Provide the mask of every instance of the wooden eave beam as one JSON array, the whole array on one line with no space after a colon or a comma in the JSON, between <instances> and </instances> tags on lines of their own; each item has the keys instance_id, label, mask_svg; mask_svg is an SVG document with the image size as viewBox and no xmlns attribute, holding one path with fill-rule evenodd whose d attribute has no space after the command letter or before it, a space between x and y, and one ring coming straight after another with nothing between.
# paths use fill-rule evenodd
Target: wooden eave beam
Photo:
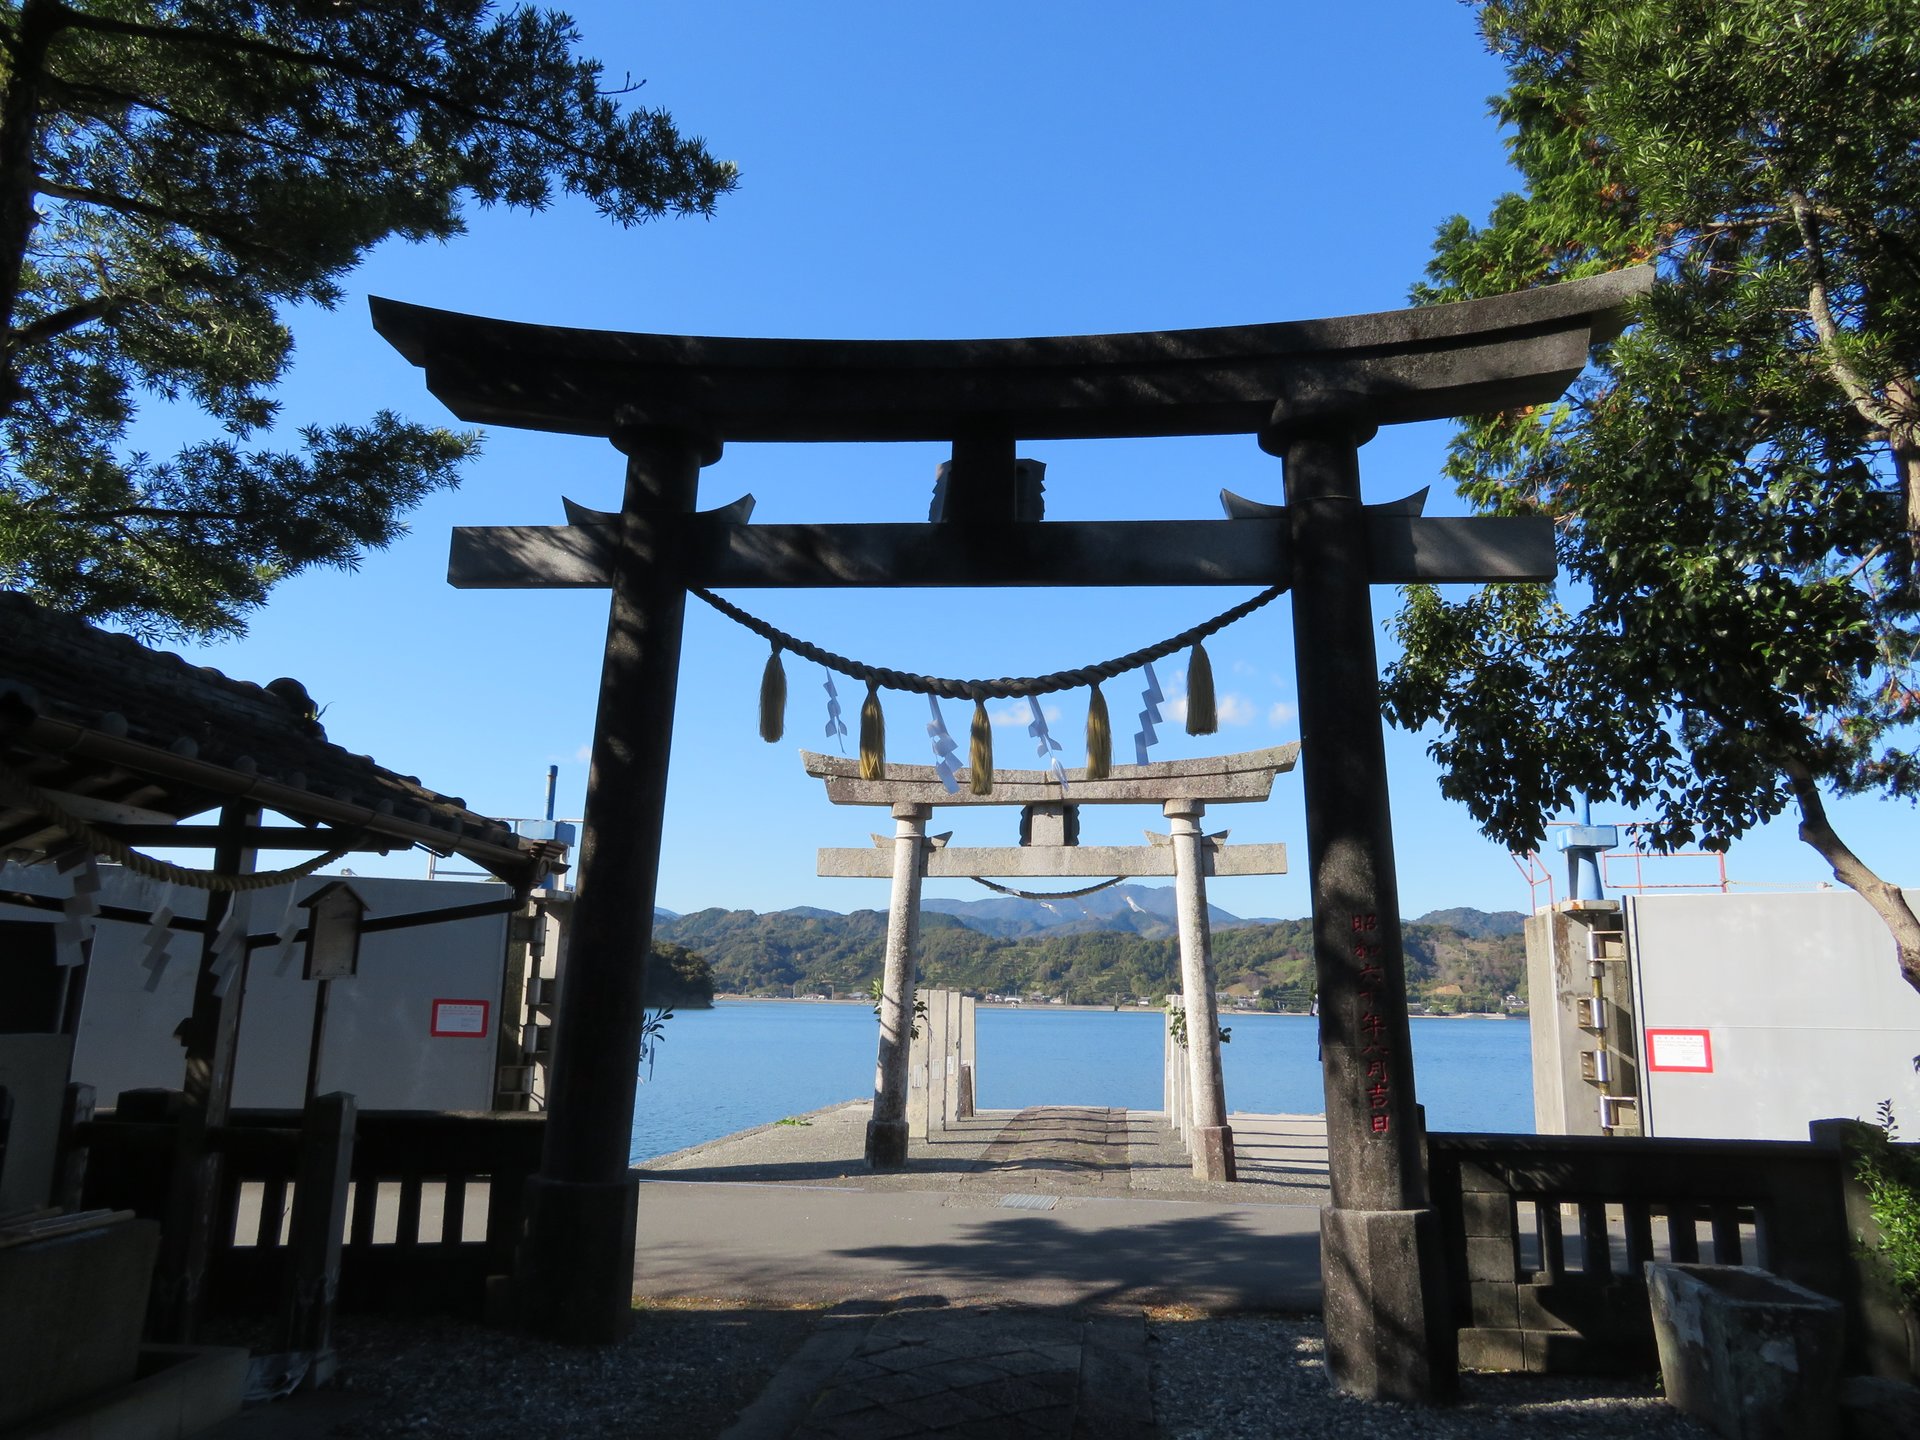
<instances>
[{"instance_id":1,"label":"wooden eave beam","mask_svg":"<svg viewBox=\"0 0 1920 1440\"><path fill-rule=\"evenodd\" d=\"M417 843L438 852L458 854L517 887L552 867L551 847L539 842L527 849L480 840L443 828L408 820L367 806L331 799L291 786L47 716L36 716L15 740L52 752L105 761L228 799L245 799L280 813L301 816L351 832L389 836L409 845Z\"/></svg>"},{"instance_id":2,"label":"wooden eave beam","mask_svg":"<svg viewBox=\"0 0 1920 1440\"><path fill-rule=\"evenodd\" d=\"M324 852L340 849L384 854L396 848L406 848L412 844L389 837L374 837L366 831L316 827L262 826L245 831L244 847L256 850ZM102 823L94 827L135 848L169 848L212 849L219 832L217 825L130 825Z\"/></svg>"}]
</instances>

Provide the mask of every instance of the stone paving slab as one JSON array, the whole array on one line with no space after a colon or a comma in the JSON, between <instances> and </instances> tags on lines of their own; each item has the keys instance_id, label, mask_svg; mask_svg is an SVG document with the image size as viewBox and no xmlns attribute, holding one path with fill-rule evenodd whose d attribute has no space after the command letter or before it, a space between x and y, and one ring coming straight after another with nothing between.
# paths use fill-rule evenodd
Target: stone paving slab
<instances>
[{"instance_id":1,"label":"stone paving slab","mask_svg":"<svg viewBox=\"0 0 1920 1440\"><path fill-rule=\"evenodd\" d=\"M725 1435L725 1440L883 1440L934 1433L962 1440L1028 1436L1062 1440L1144 1440L1154 1434L1144 1318L1094 1317L1016 1308L911 1306L862 1320L859 1310L837 1310Z\"/></svg>"}]
</instances>

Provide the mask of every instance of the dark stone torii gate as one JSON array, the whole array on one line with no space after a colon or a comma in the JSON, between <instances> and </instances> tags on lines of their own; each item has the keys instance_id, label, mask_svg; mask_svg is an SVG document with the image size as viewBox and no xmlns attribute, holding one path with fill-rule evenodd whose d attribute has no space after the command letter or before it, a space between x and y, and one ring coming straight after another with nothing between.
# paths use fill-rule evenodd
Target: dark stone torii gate
<instances>
[{"instance_id":1,"label":"dark stone torii gate","mask_svg":"<svg viewBox=\"0 0 1920 1440\"><path fill-rule=\"evenodd\" d=\"M616 516L572 509L569 526L456 530L450 577L455 585L612 587L567 977L560 1000L542 1172L530 1182L517 1288L528 1323L549 1334L590 1342L615 1339L629 1319L638 1190L628 1162L641 1018L641 959L649 948L687 586L1292 584L1332 1193L1322 1224L1328 1371L1335 1385L1360 1395L1421 1402L1453 1388L1455 1356L1413 1085L1369 585L1373 583L1545 579L1555 573L1549 522L1527 518L1424 519L1400 506L1362 506L1357 450L1379 427L1552 401L1652 279L1646 268L1491 299L1348 318L1156 333L969 341L808 341L648 335L515 324L374 299L375 328L425 373L429 389L464 421L606 436L627 456L624 506ZM1235 505L1225 521L1039 522L1018 520L1015 445L1022 440L1248 433L1282 462L1285 507ZM696 514L697 477L729 441L909 441L953 442L944 519L929 524L749 525L750 500Z\"/></svg>"}]
</instances>

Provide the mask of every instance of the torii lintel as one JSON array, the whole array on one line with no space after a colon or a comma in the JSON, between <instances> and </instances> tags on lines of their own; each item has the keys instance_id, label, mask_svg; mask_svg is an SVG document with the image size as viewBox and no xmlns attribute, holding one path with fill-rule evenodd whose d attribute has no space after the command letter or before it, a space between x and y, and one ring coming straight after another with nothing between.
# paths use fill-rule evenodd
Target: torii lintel
<instances>
[{"instance_id":1,"label":"torii lintel","mask_svg":"<svg viewBox=\"0 0 1920 1440\"><path fill-rule=\"evenodd\" d=\"M1591 344L1619 332L1628 302L1651 289L1653 268L1642 267L1480 300L1344 317L1217 328L1096 335L960 340L811 340L660 335L509 322L375 298L370 301L375 329L426 374L427 387L463 421L604 437L629 424L678 423L718 441L784 442L1059 439L1262 433L1279 418L1335 407L1359 411L1372 424L1406 423L1550 402L1580 373Z\"/></svg>"},{"instance_id":2,"label":"torii lintel","mask_svg":"<svg viewBox=\"0 0 1920 1440\"><path fill-rule=\"evenodd\" d=\"M806 774L825 781L829 799L835 804L954 806L1092 804L1162 804L1173 799L1207 804L1265 801L1269 796L1275 775L1293 770L1301 747L1294 743L1224 756L1152 762L1144 765L1114 765L1106 779L1088 780L1084 769L1066 771L1066 790L1049 770L994 770L992 792L976 796L966 786L949 793L932 766L888 764L882 779L862 780L857 758L801 751Z\"/></svg>"}]
</instances>

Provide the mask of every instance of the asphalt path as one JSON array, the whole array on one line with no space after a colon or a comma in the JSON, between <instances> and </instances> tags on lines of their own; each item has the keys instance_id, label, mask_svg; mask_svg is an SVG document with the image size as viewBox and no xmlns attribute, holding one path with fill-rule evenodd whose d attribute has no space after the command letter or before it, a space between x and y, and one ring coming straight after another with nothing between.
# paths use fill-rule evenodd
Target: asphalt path
<instances>
[{"instance_id":1,"label":"asphalt path","mask_svg":"<svg viewBox=\"0 0 1920 1440\"><path fill-rule=\"evenodd\" d=\"M917 1150L905 1172L872 1176L858 1157L863 1107L841 1106L671 1156L642 1167L635 1294L649 1300L697 1298L791 1305L936 1298L947 1304L994 1303L1083 1308L1179 1306L1207 1313L1319 1309L1319 1212L1324 1196L1324 1141L1310 1125L1285 1117L1234 1117L1248 1179L1232 1185L1199 1185L1154 1117L1132 1112L1058 1108L983 1116Z\"/></svg>"}]
</instances>

